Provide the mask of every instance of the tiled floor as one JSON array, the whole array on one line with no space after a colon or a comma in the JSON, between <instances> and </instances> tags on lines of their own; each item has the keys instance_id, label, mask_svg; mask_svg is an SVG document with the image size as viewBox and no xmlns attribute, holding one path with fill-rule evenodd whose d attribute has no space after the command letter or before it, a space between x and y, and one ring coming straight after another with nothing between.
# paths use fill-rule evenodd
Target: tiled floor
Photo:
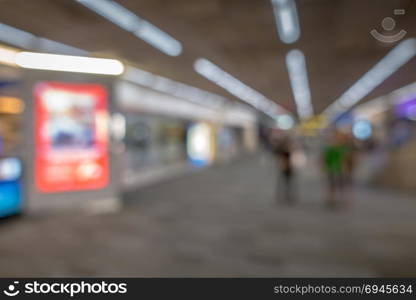
<instances>
[{"instance_id":1,"label":"tiled floor","mask_svg":"<svg viewBox=\"0 0 416 300\"><path fill-rule=\"evenodd\" d=\"M369 188L357 188L354 200L341 210L328 210L323 204L323 188L320 174L310 166L298 174L297 191L297 204L290 205L276 199L274 165L270 157L263 154L240 160L224 166L218 166L199 172L193 173L130 193L125 196L126 205L123 211L112 215L87 216L79 214L71 216L26 217L0 224L0 276L227 276L416 276L416 199Z\"/></svg>"}]
</instances>

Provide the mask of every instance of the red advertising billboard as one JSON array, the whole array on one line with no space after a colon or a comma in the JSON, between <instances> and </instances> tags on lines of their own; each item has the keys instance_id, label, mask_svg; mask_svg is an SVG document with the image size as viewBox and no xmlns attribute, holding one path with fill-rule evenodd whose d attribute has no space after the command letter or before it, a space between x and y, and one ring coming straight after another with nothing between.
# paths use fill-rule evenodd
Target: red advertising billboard
<instances>
[{"instance_id":1,"label":"red advertising billboard","mask_svg":"<svg viewBox=\"0 0 416 300\"><path fill-rule=\"evenodd\" d=\"M109 181L108 150L108 125L107 92L104 86L96 84L87 84L52 82L40 82L34 86L35 140L35 185L40 192L47 193L99 189L105 187Z\"/></svg>"}]
</instances>

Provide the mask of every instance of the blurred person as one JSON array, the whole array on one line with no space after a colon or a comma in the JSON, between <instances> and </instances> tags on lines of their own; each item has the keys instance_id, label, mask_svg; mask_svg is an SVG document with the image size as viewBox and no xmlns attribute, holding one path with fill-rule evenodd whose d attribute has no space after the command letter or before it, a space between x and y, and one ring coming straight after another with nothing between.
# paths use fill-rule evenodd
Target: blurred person
<instances>
[{"instance_id":1,"label":"blurred person","mask_svg":"<svg viewBox=\"0 0 416 300\"><path fill-rule=\"evenodd\" d=\"M357 149L354 138L350 133L344 137L344 145L346 149L345 158L345 164L344 168L345 176L345 181L346 189L344 193L345 195L345 201L348 201L348 204L352 204L354 197L354 175L357 163L358 156L357 153Z\"/></svg>"},{"instance_id":2,"label":"blurred person","mask_svg":"<svg viewBox=\"0 0 416 300\"><path fill-rule=\"evenodd\" d=\"M276 191L276 197L279 198L279 196L283 195L283 198L286 202L293 203L294 199L293 190L293 178L294 172L293 159L293 142L290 135L286 134L279 138L275 138L273 143L273 153L275 156L277 164L277 168L279 171L279 177L277 186ZM279 189L283 191L283 193L279 193Z\"/></svg>"},{"instance_id":3,"label":"blurred person","mask_svg":"<svg viewBox=\"0 0 416 300\"><path fill-rule=\"evenodd\" d=\"M323 151L323 166L326 173L328 190L327 191L327 203L330 208L334 208L345 196L345 189L348 178L347 171L347 166L349 163L352 171L353 167L353 160L352 158L348 158L350 150L347 143L346 136L336 129L332 134L327 145L325 147ZM347 161L350 159L350 162Z\"/></svg>"}]
</instances>

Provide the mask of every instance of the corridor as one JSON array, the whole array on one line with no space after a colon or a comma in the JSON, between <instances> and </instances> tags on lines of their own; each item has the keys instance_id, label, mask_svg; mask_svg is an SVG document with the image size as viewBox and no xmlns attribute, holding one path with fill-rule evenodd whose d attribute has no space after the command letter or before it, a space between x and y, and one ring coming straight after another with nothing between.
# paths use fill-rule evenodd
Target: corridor
<instances>
[{"instance_id":1,"label":"corridor","mask_svg":"<svg viewBox=\"0 0 416 300\"><path fill-rule=\"evenodd\" d=\"M273 159L266 152L241 158L230 163L192 172L177 178L129 192L124 195L125 206L120 212L102 215L87 215L31 216L4 221L0 229L2 240L0 247L0 276L90 276L181 277L196 276L225 277L309 277L388 276L392 277L415 276L416 262L413 258L416 248L414 236L416 232L416 201L412 198L362 186L357 187L354 200L344 207L334 210L327 209L323 202L324 185L316 166L300 170L297 175L297 201L294 205L286 204L275 197L274 192L276 178Z\"/></svg>"}]
</instances>

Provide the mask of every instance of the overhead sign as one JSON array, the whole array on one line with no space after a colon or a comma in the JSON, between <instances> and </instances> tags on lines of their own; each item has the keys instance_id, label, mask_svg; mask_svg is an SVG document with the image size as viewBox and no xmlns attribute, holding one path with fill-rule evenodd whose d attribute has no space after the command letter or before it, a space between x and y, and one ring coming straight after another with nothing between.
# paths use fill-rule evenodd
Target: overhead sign
<instances>
[{"instance_id":1,"label":"overhead sign","mask_svg":"<svg viewBox=\"0 0 416 300\"><path fill-rule=\"evenodd\" d=\"M52 82L40 82L34 86L35 140L35 186L41 192L47 193L99 189L105 187L108 183L109 178L108 153L108 126L107 91L103 86L95 84L87 84Z\"/></svg>"},{"instance_id":2,"label":"overhead sign","mask_svg":"<svg viewBox=\"0 0 416 300\"><path fill-rule=\"evenodd\" d=\"M324 129L327 125L328 127L328 122L327 118L323 115L316 115L309 119L301 122L300 125L300 129L303 134L308 135L315 135L317 130L319 130Z\"/></svg>"}]
</instances>

